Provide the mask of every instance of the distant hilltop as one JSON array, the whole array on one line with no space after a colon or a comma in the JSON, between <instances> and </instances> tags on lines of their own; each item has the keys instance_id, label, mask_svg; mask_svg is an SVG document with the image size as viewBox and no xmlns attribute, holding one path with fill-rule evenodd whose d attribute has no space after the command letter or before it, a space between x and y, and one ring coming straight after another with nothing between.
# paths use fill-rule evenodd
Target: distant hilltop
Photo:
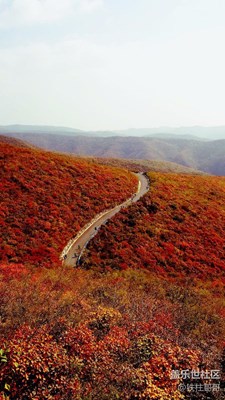
<instances>
[{"instance_id":1,"label":"distant hilltop","mask_svg":"<svg viewBox=\"0 0 225 400\"><path fill-rule=\"evenodd\" d=\"M138 130L134 129L130 130L117 132L105 131L88 132L76 130L72 128L45 126L33 126L13 125L8 127L0 128L0 134L20 139L39 147L49 150L74 154L82 156L88 156L110 158L118 158L136 160L151 160L165 162L171 162L197 170L212 174L225 176L225 139L223 139L223 129L225 138L225 127L215 128L215 135L214 139L209 135L213 133L213 128L199 128L199 132L203 137L198 137L193 135L198 128L191 128L186 135L183 130L189 128L174 128L177 133L160 133L159 131L154 134L150 132L151 130L142 129ZM208 134L208 138L203 136ZM217 138L221 135L221 139Z\"/></svg>"},{"instance_id":2,"label":"distant hilltop","mask_svg":"<svg viewBox=\"0 0 225 400\"><path fill-rule=\"evenodd\" d=\"M146 128L133 128L122 130L82 130L69 127L45 125L27 125L16 124L12 125L0 125L0 134L9 133L49 133L63 135L74 135L103 137L118 136L131 136L144 137L148 136L152 137L169 138L177 138L193 140L212 140L225 139L225 126L203 127L205 126L177 127L168 127Z\"/></svg>"}]
</instances>

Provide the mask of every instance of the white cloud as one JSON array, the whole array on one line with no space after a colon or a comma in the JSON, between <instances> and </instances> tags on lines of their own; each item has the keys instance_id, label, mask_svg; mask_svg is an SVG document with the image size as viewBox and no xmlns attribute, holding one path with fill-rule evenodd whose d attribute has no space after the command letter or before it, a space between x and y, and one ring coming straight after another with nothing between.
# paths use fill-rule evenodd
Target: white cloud
<instances>
[{"instance_id":1,"label":"white cloud","mask_svg":"<svg viewBox=\"0 0 225 400\"><path fill-rule=\"evenodd\" d=\"M8 28L26 25L31 25L37 23L45 23L60 20L75 13L82 12L91 12L103 5L103 0L11 0L8 2L0 0L0 28Z\"/></svg>"}]
</instances>

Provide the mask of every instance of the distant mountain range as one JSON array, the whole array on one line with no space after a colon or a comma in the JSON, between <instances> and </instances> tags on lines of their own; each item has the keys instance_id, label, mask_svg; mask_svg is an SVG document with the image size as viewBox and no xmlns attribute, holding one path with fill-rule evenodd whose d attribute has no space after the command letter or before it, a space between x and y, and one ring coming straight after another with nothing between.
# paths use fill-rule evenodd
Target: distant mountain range
<instances>
[{"instance_id":1,"label":"distant mountain range","mask_svg":"<svg viewBox=\"0 0 225 400\"><path fill-rule=\"evenodd\" d=\"M63 135L70 135L75 136L79 135L86 136L105 137L118 136L146 137L147 136L165 138L176 138L194 140L214 140L225 139L225 126L207 127L198 126L186 127L177 127L141 128L137 128L122 130L109 130L87 131L66 127L59 126L31 125L22 125L18 124L16 125L0 125L0 134L11 133L33 133L38 134L43 133Z\"/></svg>"},{"instance_id":2,"label":"distant mountain range","mask_svg":"<svg viewBox=\"0 0 225 400\"><path fill-rule=\"evenodd\" d=\"M166 161L173 162L188 167L208 173L218 175L225 175L225 140L204 141L202 140L180 138L176 136L168 137L151 137L147 136L143 137L122 136L100 137L92 135L81 135L78 131L75 135L70 132L65 134L61 133L63 128L56 128L57 132L56 134L53 129L46 133L47 127L42 127L38 132L33 128L30 134L28 127L26 133L22 128L12 132L3 131L7 135L21 139L40 147L51 150L62 152L71 153L84 156L89 156L111 158L115 158Z\"/></svg>"},{"instance_id":3,"label":"distant mountain range","mask_svg":"<svg viewBox=\"0 0 225 400\"><path fill-rule=\"evenodd\" d=\"M135 129L131 129L119 131L116 132L130 136L156 136L166 138L173 137L177 137L185 139L191 139L214 140L225 139L225 126L208 127L196 126L190 127L161 127L157 128Z\"/></svg>"},{"instance_id":4,"label":"distant mountain range","mask_svg":"<svg viewBox=\"0 0 225 400\"><path fill-rule=\"evenodd\" d=\"M74 135L81 134L84 132L82 130L66 127L51 126L39 125L25 125L16 124L12 125L0 125L0 134L9 133L31 133L40 134L40 133L44 134L44 133L48 134L52 133L62 135L60 134L66 135L64 134L71 135L69 134ZM87 131L83 133L87 134Z\"/></svg>"}]
</instances>

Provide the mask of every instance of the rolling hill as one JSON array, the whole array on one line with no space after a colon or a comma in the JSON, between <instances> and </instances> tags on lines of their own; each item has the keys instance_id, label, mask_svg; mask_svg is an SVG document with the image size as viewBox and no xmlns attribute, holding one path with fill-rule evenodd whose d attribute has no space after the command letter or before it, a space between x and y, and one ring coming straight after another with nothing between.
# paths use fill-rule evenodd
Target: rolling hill
<instances>
[{"instance_id":1,"label":"rolling hill","mask_svg":"<svg viewBox=\"0 0 225 400\"><path fill-rule=\"evenodd\" d=\"M13 140L6 142L4 137L0 139L1 159L1 188L0 192L1 208L1 232L2 244L1 259L5 262L18 263L18 262L47 265L51 261L58 261L60 252L70 238L87 222L99 212L123 201L136 190L136 178L128 172L117 168L105 167L83 160L55 154L28 147L19 141Z\"/></svg>"},{"instance_id":2,"label":"rolling hill","mask_svg":"<svg viewBox=\"0 0 225 400\"><path fill-rule=\"evenodd\" d=\"M0 142L3 143L16 146L16 147L27 148L35 148L31 144L22 140L18 139L8 136L0 135Z\"/></svg>"},{"instance_id":3,"label":"rolling hill","mask_svg":"<svg viewBox=\"0 0 225 400\"><path fill-rule=\"evenodd\" d=\"M151 189L138 203L133 205L119 214L102 229L100 233L90 244L89 249L94 258L98 256L98 262L93 262L91 256L84 261L84 267L89 265L103 268L119 268L149 269L162 276L181 277L186 276L203 279L225 277L225 178L210 176L190 175L150 172Z\"/></svg>"},{"instance_id":4,"label":"rolling hill","mask_svg":"<svg viewBox=\"0 0 225 400\"><path fill-rule=\"evenodd\" d=\"M193 169L203 171L210 174L225 175L224 163L225 161L225 140L206 141L169 138L143 137L109 137L75 136L48 134L39 133L35 135L27 133L12 134L23 140L25 140L35 145L46 149L76 154L78 155L111 158L117 158L136 159L174 162Z\"/></svg>"},{"instance_id":5,"label":"rolling hill","mask_svg":"<svg viewBox=\"0 0 225 400\"><path fill-rule=\"evenodd\" d=\"M192 168L186 167L180 164L175 163L166 161L137 160L125 159L110 158L92 157L90 155L87 159L100 164L105 165L121 167L136 172L142 171L143 172L154 171L170 173L186 174L197 175L205 175L206 173L196 170Z\"/></svg>"}]
</instances>

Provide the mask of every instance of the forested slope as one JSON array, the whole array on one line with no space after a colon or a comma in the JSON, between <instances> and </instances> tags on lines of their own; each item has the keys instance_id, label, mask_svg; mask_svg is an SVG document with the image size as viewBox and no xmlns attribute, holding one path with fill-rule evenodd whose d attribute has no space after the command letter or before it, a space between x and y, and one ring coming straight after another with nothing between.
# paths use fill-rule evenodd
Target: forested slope
<instances>
[{"instance_id":1,"label":"forested slope","mask_svg":"<svg viewBox=\"0 0 225 400\"><path fill-rule=\"evenodd\" d=\"M6 262L21 262L42 265L46 265L50 262L58 260L60 252L70 238L87 222L99 212L123 201L136 191L137 181L134 175L118 168L108 168L86 161L39 150L21 147L0 141L1 161L1 182L0 193L1 209L0 220L2 243L1 259Z\"/></svg>"},{"instance_id":2,"label":"forested slope","mask_svg":"<svg viewBox=\"0 0 225 400\"><path fill-rule=\"evenodd\" d=\"M168 277L196 277L203 279L211 276L215 278L225 275L225 179L220 177L204 176L189 176L173 174L150 173L151 186L150 191L140 201L122 212L101 229L98 236L89 244L90 256L85 259L84 263L85 267L89 267L121 269L130 268L147 269Z\"/></svg>"}]
</instances>

